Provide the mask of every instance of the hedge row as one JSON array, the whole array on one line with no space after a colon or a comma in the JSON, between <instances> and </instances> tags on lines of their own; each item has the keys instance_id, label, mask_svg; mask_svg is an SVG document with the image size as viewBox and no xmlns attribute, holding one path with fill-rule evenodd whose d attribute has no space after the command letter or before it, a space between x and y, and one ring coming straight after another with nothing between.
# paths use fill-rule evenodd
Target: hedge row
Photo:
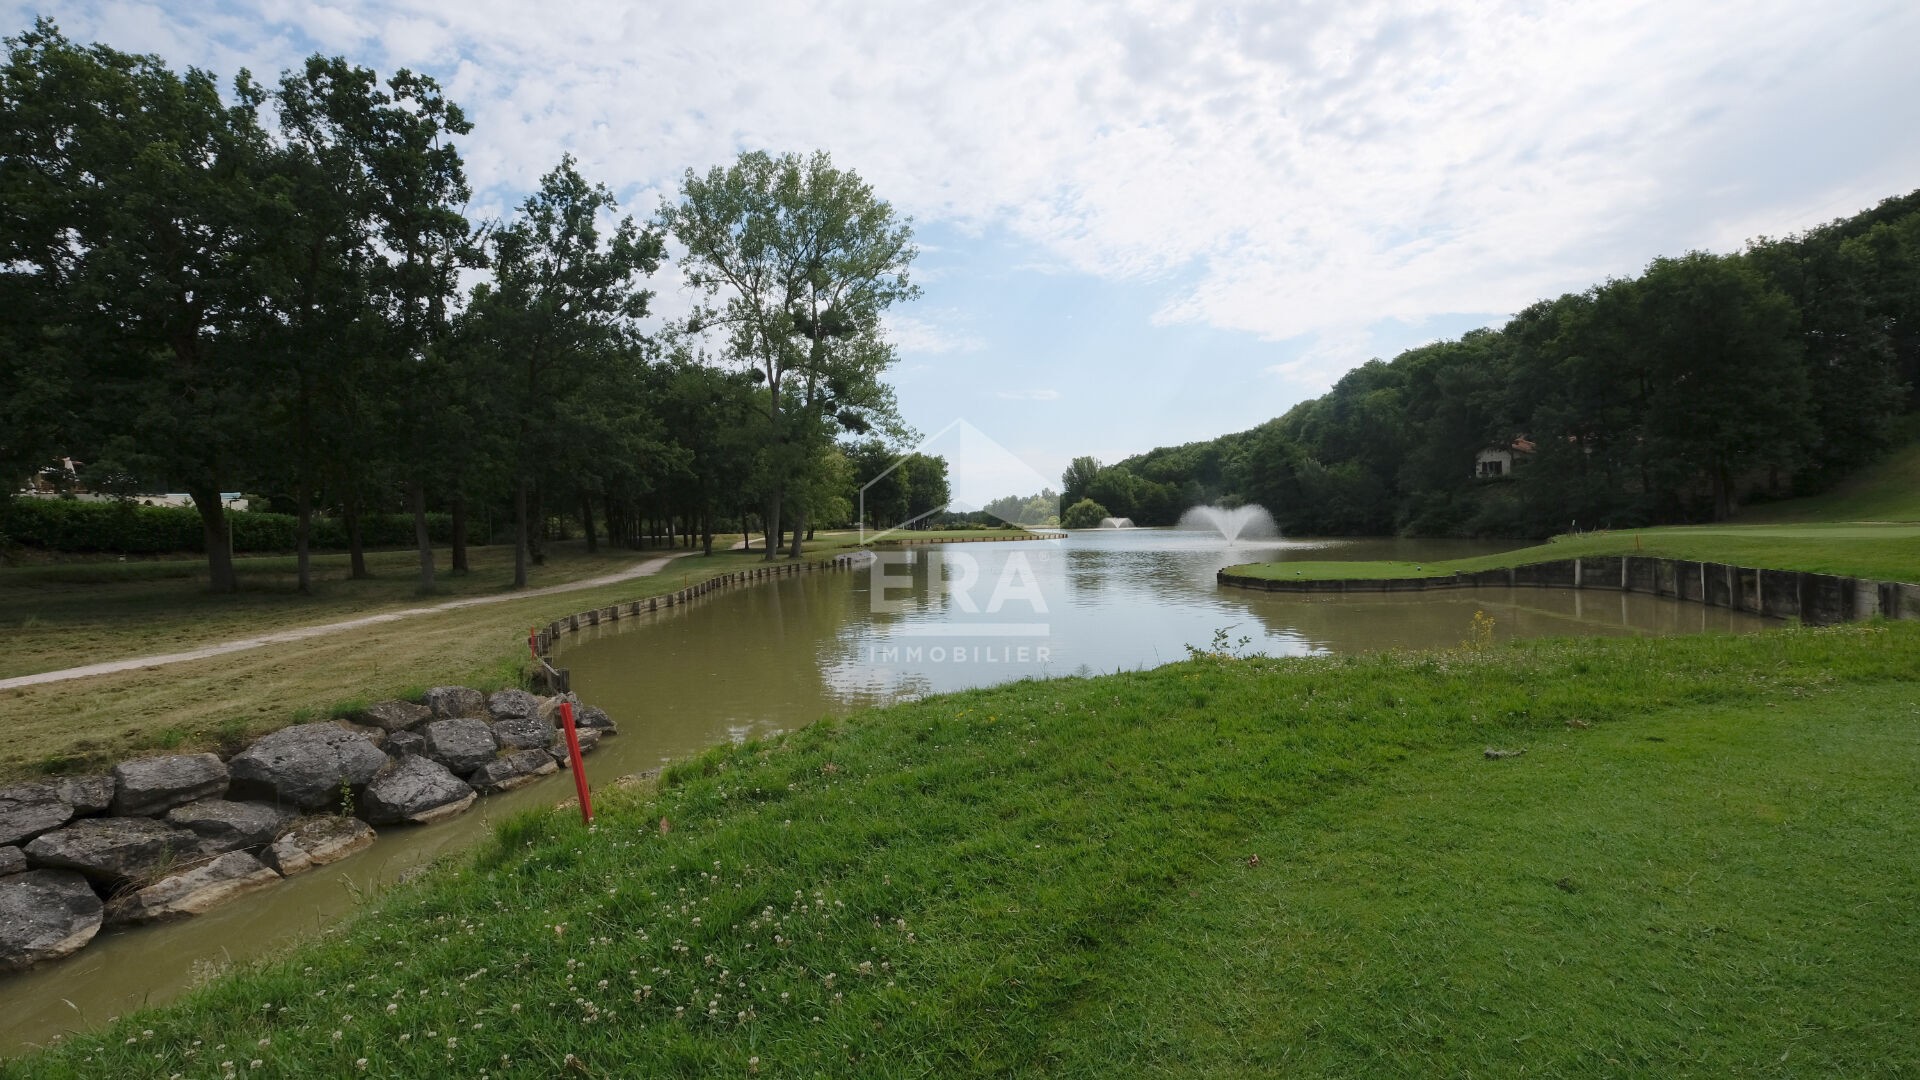
<instances>
[{"instance_id":1,"label":"hedge row","mask_svg":"<svg viewBox=\"0 0 1920 1080\"><path fill-rule=\"evenodd\" d=\"M0 540L52 551L80 553L161 554L204 551L203 532L198 512L191 508L36 498L0 499ZM234 528L234 549L239 552L283 552L295 549L297 518L292 515L241 511L229 514ZM362 542L369 547L405 547L414 543L413 520L409 514L376 514L361 518ZM347 547L346 528L338 518L313 517L310 543L314 550L343 550ZM436 543L450 543L453 523L447 514L428 514L429 534ZM468 521L468 542L478 544L486 542L483 524Z\"/></svg>"}]
</instances>

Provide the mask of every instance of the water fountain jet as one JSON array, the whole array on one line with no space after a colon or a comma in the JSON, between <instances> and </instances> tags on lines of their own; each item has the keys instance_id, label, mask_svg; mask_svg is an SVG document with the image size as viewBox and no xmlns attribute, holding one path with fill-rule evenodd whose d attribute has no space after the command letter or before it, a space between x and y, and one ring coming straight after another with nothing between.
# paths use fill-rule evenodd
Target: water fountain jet
<instances>
[{"instance_id":1,"label":"water fountain jet","mask_svg":"<svg viewBox=\"0 0 1920 1080\"><path fill-rule=\"evenodd\" d=\"M1182 516L1178 524L1181 529L1214 531L1230 543L1244 539L1270 539L1279 537L1279 531L1268 511L1256 503L1231 508L1209 505L1191 507Z\"/></svg>"}]
</instances>

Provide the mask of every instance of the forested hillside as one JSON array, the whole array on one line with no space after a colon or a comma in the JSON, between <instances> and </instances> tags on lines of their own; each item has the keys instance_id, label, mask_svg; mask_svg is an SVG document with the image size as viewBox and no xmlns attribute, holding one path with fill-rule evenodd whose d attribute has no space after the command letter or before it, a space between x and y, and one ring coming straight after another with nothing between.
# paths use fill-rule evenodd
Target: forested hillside
<instances>
[{"instance_id":1,"label":"forested hillside","mask_svg":"<svg viewBox=\"0 0 1920 1080\"><path fill-rule=\"evenodd\" d=\"M1478 330L1356 367L1324 395L1250 431L1138 455L1111 466L1077 458L1065 476L1067 506L1084 498L1143 524L1171 524L1186 507L1202 501L1259 502L1290 533L1539 536L1569 529L1728 519L1746 502L1824 491L1912 434L1920 373L1920 191L1800 235L1754 241L1734 255L1697 252L1653 261L1641 275L1535 303L1499 329Z\"/></svg>"}]
</instances>

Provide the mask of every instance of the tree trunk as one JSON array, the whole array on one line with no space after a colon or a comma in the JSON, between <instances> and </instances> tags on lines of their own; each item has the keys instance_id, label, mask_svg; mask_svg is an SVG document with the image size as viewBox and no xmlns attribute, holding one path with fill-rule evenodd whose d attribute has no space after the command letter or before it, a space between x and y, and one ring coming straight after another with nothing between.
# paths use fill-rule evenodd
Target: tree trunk
<instances>
[{"instance_id":1,"label":"tree trunk","mask_svg":"<svg viewBox=\"0 0 1920 1080\"><path fill-rule=\"evenodd\" d=\"M1728 469L1724 463L1716 462L1711 468L1711 484L1714 520L1719 523L1730 519L1732 507L1732 484Z\"/></svg>"},{"instance_id":2,"label":"tree trunk","mask_svg":"<svg viewBox=\"0 0 1920 1080\"><path fill-rule=\"evenodd\" d=\"M201 519L209 572L209 591L218 594L230 594L238 591L237 580L233 564L230 527L217 487L194 486L188 490Z\"/></svg>"},{"instance_id":3,"label":"tree trunk","mask_svg":"<svg viewBox=\"0 0 1920 1080\"><path fill-rule=\"evenodd\" d=\"M529 543L528 501L525 479L516 480L515 491L515 526L516 532L513 588L525 588L528 581Z\"/></svg>"},{"instance_id":4,"label":"tree trunk","mask_svg":"<svg viewBox=\"0 0 1920 1080\"><path fill-rule=\"evenodd\" d=\"M798 559L802 557L803 534L807 531L810 515L806 510L802 510L795 516L789 553L789 558Z\"/></svg>"},{"instance_id":5,"label":"tree trunk","mask_svg":"<svg viewBox=\"0 0 1920 1080\"><path fill-rule=\"evenodd\" d=\"M349 545L350 567L350 577L355 580L363 580L372 576L367 568L362 537L358 493L349 493L343 505L343 517Z\"/></svg>"},{"instance_id":6,"label":"tree trunk","mask_svg":"<svg viewBox=\"0 0 1920 1080\"><path fill-rule=\"evenodd\" d=\"M467 505L463 495L456 495L451 502L451 571L456 574L465 574L470 572L466 540L467 522Z\"/></svg>"},{"instance_id":7,"label":"tree trunk","mask_svg":"<svg viewBox=\"0 0 1920 1080\"><path fill-rule=\"evenodd\" d=\"M764 561L774 561L780 533L780 515L781 493L776 489L768 498L763 523L763 531L767 538L766 550Z\"/></svg>"},{"instance_id":8,"label":"tree trunk","mask_svg":"<svg viewBox=\"0 0 1920 1080\"><path fill-rule=\"evenodd\" d=\"M711 508L703 512L702 521L703 556L711 556L713 552L714 529Z\"/></svg>"},{"instance_id":9,"label":"tree trunk","mask_svg":"<svg viewBox=\"0 0 1920 1080\"><path fill-rule=\"evenodd\" d=\"M596 554L599 548L591 495L584 492L581 497L581 514L586 542L586 547L588 554Z\"/></svg>"},{"instance_id":10,"label":"tree trunk","mask_svg":"<svg viewBox=\"0 0 1920 1080\"><path fill-rule=\"evenodd\" d=\"M530 562L534 565L545 565L545 531L546 517L544 511L543 490L536 484L531 487L529 495L529 507L530 517L527 538Z\"/></svg>"},{"instance_id":11,"label":"tree trunk","mask_svg":"<svg viewBox=\"0 0 1920 1080\"><path fill-rule=\"evenodd\" d=\"M419 588L421 592L431 592L435 586L435 571L434 558L426 513L424 484L417 479L409 484L409 500L414 522L415 540L419 558Z\"/></svg>"},{"instance_id":12,"label":"tree trunk","mask_svg":"<svg viewBox=\"0 0 1920 1080\"><path fill-rule=\"evenodd\" d=\"M311 534L311 492L304 479L296 486L296 557L297 589L302 594L311 594L310 538Z\"/></svg>"}]
</instances>

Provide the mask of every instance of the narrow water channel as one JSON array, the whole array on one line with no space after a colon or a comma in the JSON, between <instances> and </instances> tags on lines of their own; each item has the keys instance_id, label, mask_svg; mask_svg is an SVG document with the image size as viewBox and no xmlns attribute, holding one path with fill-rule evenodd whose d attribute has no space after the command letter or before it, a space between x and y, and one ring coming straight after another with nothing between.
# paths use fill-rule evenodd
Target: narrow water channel
<instances>
[{"instance_id":1,"label":"narrow water channel","mask_svg":"<svg viewBox=\"0 0 1920 1080\"><path fill-rule=\"evenodd\" d=\"M1229 647L1281 656L1454 646L1470 636L1476 611L1492 616L1496 638L1751 631L1773 624L1757 617L1635 594L1518 589L1336 596L1269 594L1217 588L1213 574L1224 565L1266 559L1443 559L1498 551L1505 545L1463 541L1274 541L1230 545L1216 536L1160 530L1101 530L1059 540L911 548L853 572L796 576L714 593L691 605L604 625L564 639L556 655L583 699L610 711L622 728L586 764L595 784L687 756L719 743L767 735L867 705L1022 678L1104 673L1185 659L1188 647L1211 648L1219 631ZM516 792L484 800L466 816L432 827L386 829L372 849L193 919L161 926L107 930L73 958L0 980L0 1056L177 994L214 974L327 928L384 887L480 840L497 820L521 808L568 799L572 787L564 772Z\"/></svg>"}]
</instances>

